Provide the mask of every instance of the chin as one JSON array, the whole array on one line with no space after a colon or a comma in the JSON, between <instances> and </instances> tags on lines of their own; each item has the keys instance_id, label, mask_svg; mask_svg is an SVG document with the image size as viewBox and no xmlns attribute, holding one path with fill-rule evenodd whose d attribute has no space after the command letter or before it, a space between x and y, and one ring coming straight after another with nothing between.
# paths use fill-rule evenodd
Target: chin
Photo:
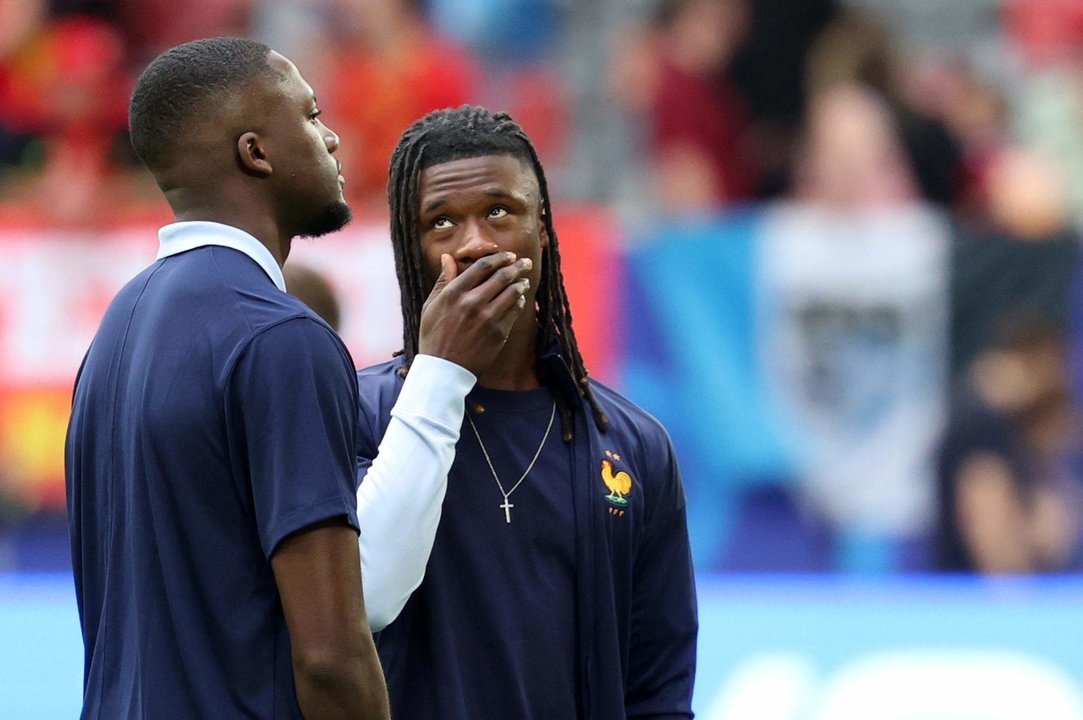
<instances>
[{"instance_id":1,"label":"chin","mask_svg":"<svg viewBox=\"0 0 1083 720\"><path fill-rule=\"evenodd\" d=\"M307 220L298 236L305 237L319 237L339 230L346 226L352 219L352 213L348 204L344 200L340 199L335 202L325 206L323 210L307 219Z\"/></svg>"}]
</instances>

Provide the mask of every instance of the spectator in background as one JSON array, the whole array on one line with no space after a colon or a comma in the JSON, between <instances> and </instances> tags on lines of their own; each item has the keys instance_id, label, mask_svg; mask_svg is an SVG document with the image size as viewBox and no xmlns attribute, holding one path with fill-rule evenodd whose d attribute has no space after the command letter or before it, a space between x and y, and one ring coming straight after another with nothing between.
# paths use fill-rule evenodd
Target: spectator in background
<instances>
[{"instance_id":1,"label":"spectator in background","mask_svg":"<svg viewBox=\"0 0 1083 720\"><path fill-rule=\"evenodd\" d=\"M1003 3L1005 35L1024 64L1025 82L1018 84L1014 107L1013 123L1020 139L1029 146L1056 160L1063 174L1062 181L1067 192L1072 213L1078 218L1083 216L1083 120L1083 6L1075 0L1047 0L1040 2L1009 0Z\"/></svg>"},{"instance_id":2,"label":"spectator in background","mask_svg":"<svg viewBox=\"0 0 1083 720\"><path fill-rule=\"evenodd\" d=\"M914 60L900 81L902 93L918 113L941 120L958 141L961 157L956 194L952 209L962 224L969 226L982 224L987 211L989 184L998 156L1015 146L1012 136L1009 103L990 79L982 77L972 65L966 62L946 60L932 52Z\"/></svg>"},{"instance_id":3,"label":"spectator in background","mask_svg":"<svg viewBox=\"0 0 1083 720\"><path fill-rule=\"evenodd\" d=\"M339 153L351 173L347 193L351 200L374 211L384 212L388 162L402 129L431 110L458 106L472 100L476 92L478 73L476 61L466 50L445 37L427 23L417 0L333 0L337 15L324 84L332 93L321 99L351 141L344 144Z\"/></svg>"},{"instance_id":4,"label":"spectator in background","mask_svg":"<svg viewBox=\"0 0 1083 720\"><path fill-rule=\"evenodd\" d=\"M725 73L747 30L749 8L744 0L662 0L653 21L659 55L650 109L652 129L650 143L666 208L679 210L690 204L716 207L751 198L755 187L754 165L747 148L748 119L744 103Z\"/></svg>"},{"instance_id":5,"label":"spectator in background","mask_svg":"<svg viewBox=\"0 0 1083 720\"><path fill-rule=\"evenodd\" d=\"M617 88L626 104L647 116L649 149L653 166L652 183L656 186L662 208L667 212L708 211L753 198L756 187L756 168L748 141L749 123L744 103L727 76L728 65L747 32L749 8L745 0L663 0L657 7L650 28L625 46L617 70Z\"/></svg>"},{"instance_id":6,"label":"spectator in background","mask_svg":"<svg viewBox=\"0 0 1083 720\"><path fill-rule=\"evenodd\" d=\"M27 515L31 512L31 508L17 495L9 477L4 473L0 471L0 573L14 570L17 566L17 559L14 547L13 535Z\"/></svg>"},{"instance_id":7,"label":"spectator in background","mask_svg":"<svg viewBox=\"0 0 1083 720\"><path fill-rule=\"evenodd\" d=\"M776 197L789 189L792 157L798 142L806 110L806 91L804 75L810 47L822 30L838 13L838 0L755 0L749 3L751 15L747 38L733 59L730 75L742 97L747 99L753 124L752 133L754 152L760 168L758 195L762 197Z\"/></svg>"},{"instance_id":8,"label":"spectator in background","mask_svg":"<svg viewBox=\"0 0 1083 720\"><path fill-rule=\"evenodd\" d=\"M918 200L918 190L888 104L871 89L860 85L842 84L818 90L811 99L804 143L798 158L794 196L799 201L846 211L859 212L867 209L898 207Z\"/></svg>"},{"instance_id":9,"label":"spectator in background","mask_svg":"<svg viewBox=\"0 0 1083 720\"><path fill-rule=\"evenodd\" d=\"M892 47L891 35L885 28L852 11L838 15L825 29L810 49L806 71L807 91L810 97L839 83L854 83L862 85L878 93L890 109L917 186L926 201L949 207L959 195L962 177L961 152L958 142L944 122L916 109L902 93L902 75Z\"/></svg>"},{"instance_id":10,"label":"spectator in background","mask_svg":"<svg viewBox=\"0 0 1083 720\"><path fill-rule=\"evenodd\" d=\"M0 0L0 168L20 164L30 140L30 129L20 116L15 98L16 92L13 86L29 47L40 34L45 21L46 9L44 0Z\"/></svg>"},{"instance_id":11,"label":"spectator in background","mask_svg":"<svg viewBox=\"0 0 1083 720\"><path fill-rule=\"evenodd\" d=\"M953 373L963 373L977 353L984 348L1000 317L1023 309L1057 325L1067 323L1073 277L1077 272L1080 253L1078 232L1073 225L1065 183L1057 165L1038 153L1017 147L998 151L989 161L974 204L960 225L953 244L952 275L951 358Z\"/></svg>"},{"instance_id":12,"label":"spectator in background","mask_svg":"<svg viewBox=\"0 0 1083 720\"><path fill-rule=\"evenodd\" d=\"M288 292L301 301L320 316L334 331L339 332L341 315L339 302L329 281L322 274L307 266L294 262L287 262L283 267L284 280Z\"/></svg>"},{"instance_id":13,"label":"spectator in background","mask_svg":"<svg viewBox=\"0 0 1083 720\"><path fill-rule=\"evenodd\" d=\"M780 204L764 215L757 257L758 332L767 383L790 429L800 499L836 538L835 568L854 571L901 570L921 563L914 551L926 532L933 503L934 478L929 462L943 423L950 230L943 217L922 203L890 105L865 85L849 83L823 86L812 95L792 203Z\"/></svg>"},{"instance_id":14,"label":"spectator in background","mask_svg":"<svg viewBox=\"0 0 1083 720\"><path fill-rule=\"evenodd\" d=\"M942 570L987 573L1029 573L1059 571L1074 568L1080 537L1081 489L1079 415L1070 402L1069 379L1062 329L1029 315L1004 321L988 347L971 363L939 455L938 565Z\"/></svg>"},{"instance_id":15,"label":"spectator in background","mask_svg":"<svg viewBox=\"0 0 1083 720\"><path fill-rule=\"evenodd\" d=\"M107 181L113 172L111 152L126 128L126 100L129 83L124 71L125 49L122 37L110 24L94 17L74 15L42 22L40 2L16 17L18 29L5 41L6 51L0 60L0 123L8 150L6 159L28 170L36 165L39 172L12 179L4 194L62 221L92 222L100 218Z\"/></svg>"}]
</instances>

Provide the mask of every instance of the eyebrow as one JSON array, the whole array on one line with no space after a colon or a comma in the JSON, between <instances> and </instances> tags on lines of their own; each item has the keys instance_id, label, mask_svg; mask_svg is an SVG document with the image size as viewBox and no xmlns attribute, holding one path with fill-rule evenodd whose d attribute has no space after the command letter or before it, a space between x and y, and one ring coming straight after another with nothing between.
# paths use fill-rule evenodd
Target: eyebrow
<instances>
[{"instance_id":1,"label":"eyebrow","mask_svg":"<svg viewBox=\"0 0 1083 720\"><path fill-rule=\"evenodd\" d=\"M504 199L517 201L521 199L512 193L499 190L489 190L484 193L486 197L497 199ZM434 211L447 204L448 200L445 198L438 198L426 203L421 212L424 214Z\"/></svg>"},{"instance_id":2,"label":"eyebrow","mask_svg":"<svg viewBox=\"0 0 1083 720\"><path fill-rule=\"evenodd\" d=\"M423 209L423 213L427 213L435 210L448 203L446 199L438 198L438 199L431 201L425 205Z\"/></svg>"}]
</instances>

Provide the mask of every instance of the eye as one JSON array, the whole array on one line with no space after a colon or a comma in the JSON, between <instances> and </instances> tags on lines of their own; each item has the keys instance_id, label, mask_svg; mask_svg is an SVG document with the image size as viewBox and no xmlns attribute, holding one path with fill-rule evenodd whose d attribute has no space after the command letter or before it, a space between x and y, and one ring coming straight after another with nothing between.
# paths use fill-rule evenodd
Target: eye
<instances>
[{"instance_id":1,"label":"eye","mask_svg":"<svg viewBox=\"0 0 1083 720\"><path fill-rule=\"evenodd\" d=\"M432 225L434 229L446 229L452 227L452 222L446 217L440 217L434 221Z\"/></svg>"},{"instance_id":2,"label":"eye","mask_svg":"<svg viewBox=\"0 0 1083 720\"><path fill-rule=\"evenodd\" d=\"M316 122L318 118L322 115L322 111L318 109L312 112L309 116L309 121Z\"/></svg>"},{"instance_id":3,"label":"eye","mask_svg":"<svg viewBox=\"0 0 1083 720\"><path fill-rule=\"evenodd\" d=\"M504 217L508 215L507 209L501 206L496 206L489 211L488 216L491 219L499 219Z\"/></svg>"}]
</instances>

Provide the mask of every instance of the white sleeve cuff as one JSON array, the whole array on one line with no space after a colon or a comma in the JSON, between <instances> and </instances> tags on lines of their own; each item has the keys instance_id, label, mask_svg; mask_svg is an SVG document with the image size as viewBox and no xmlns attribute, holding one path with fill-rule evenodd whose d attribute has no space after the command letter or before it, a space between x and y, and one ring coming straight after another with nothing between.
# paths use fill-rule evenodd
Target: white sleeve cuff
<instances>
[{"instance_id":1,"label":"white sleeve cuff","mask_svg":"<svg viewBox=\"0 0 1083 720\"><path fill-rule=\"evenodd\" d=\"M477 381L475 375L459 365L435 356L416 355L399 396L392 410L392 416L400 416L407 413L426 417L458 432L463 419L464 399Z\"/></svg>"}]
</instances>

